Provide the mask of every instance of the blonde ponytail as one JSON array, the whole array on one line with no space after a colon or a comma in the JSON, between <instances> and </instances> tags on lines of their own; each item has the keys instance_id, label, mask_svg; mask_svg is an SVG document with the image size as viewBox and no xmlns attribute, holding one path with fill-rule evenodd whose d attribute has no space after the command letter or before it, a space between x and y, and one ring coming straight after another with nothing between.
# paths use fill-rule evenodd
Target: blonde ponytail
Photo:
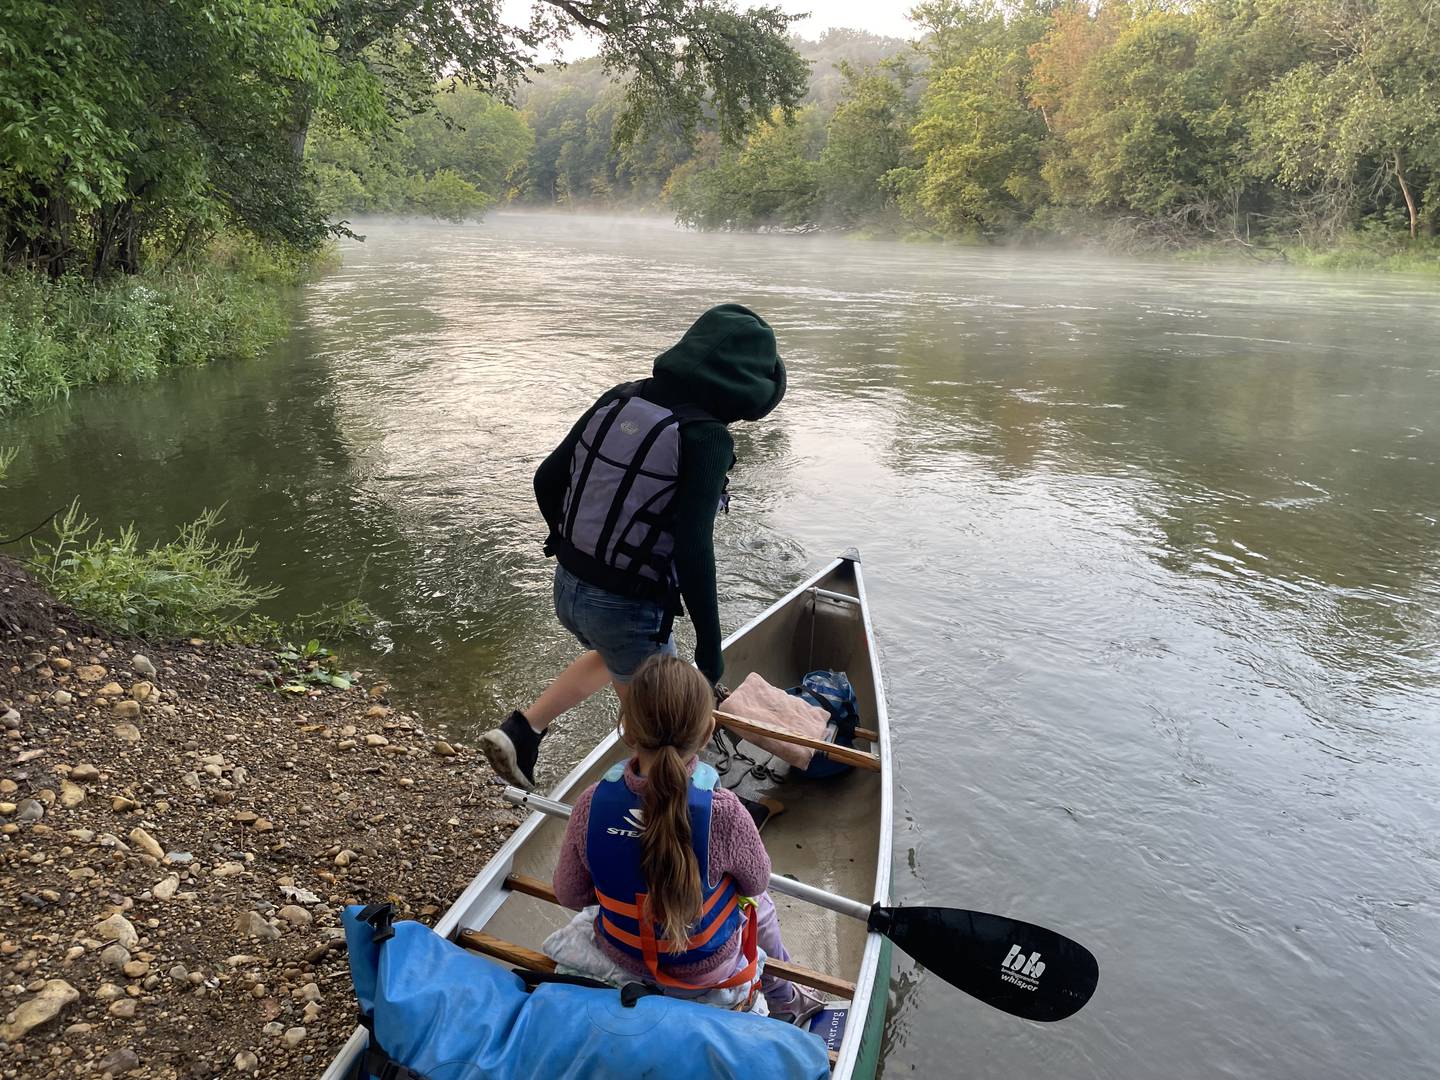
<instances>
[{"instance_id":1,"label":"blonde ponytail","mask_svg":"<svg viewBox=\"0 0 1440 1080\"><path fill-rule=\"evenodd\" d=\"M671 952L685 952L688 928L698 919L702 902L702 884L693 842L688 805L688 762L709 738L713 725L713 691L696 669L672 656L661 654L647 660L638 670L628 690L621 720L628 743L653 754L643 802L642 855L641 866L649 897L646 915L659 926Z\"/></svg>"}]
</instances>

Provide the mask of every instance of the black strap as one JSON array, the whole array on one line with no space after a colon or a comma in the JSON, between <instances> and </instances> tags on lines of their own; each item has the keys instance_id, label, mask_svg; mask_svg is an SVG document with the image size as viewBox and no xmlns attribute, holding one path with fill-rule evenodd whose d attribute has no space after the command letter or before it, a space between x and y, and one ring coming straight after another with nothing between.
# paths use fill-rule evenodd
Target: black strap
<instances>
[{"instance_id":1,"label":"black strap","mask_svg":"<svg viewBox=\"0 0 1440 1080\"><path fill-rule=\"evenodd\" d=\"M640 998L651 996L662 995L663 991L656 987L645 983L637 982L632 982L624 985L620 991L620 998L622 1006L626 1008L633 1008Z\"/></svg>"},{"instance_id":2,"label":"black strap","mask_svg":"<svg viewBox=\"0 0 1440 1080\"><path fill-rule=\"evenodd\" d=\"M393 1059L375 1040L373 1033L362 1057L365 1076L374 1080L426 1080L426 1077Z\"/></svg>"},{"instance_id":3,"label":"black strap","mask_svg":"<svg viewBox=\"0 0 1440 1080\"><path fill-rule=\"evenodd\" d=\"M609 984L581 976L516 968L514 972L526 986L527 992L533 992L538 986L551 983L601 989L612 989Z\"/></svg>"}]
</instances>

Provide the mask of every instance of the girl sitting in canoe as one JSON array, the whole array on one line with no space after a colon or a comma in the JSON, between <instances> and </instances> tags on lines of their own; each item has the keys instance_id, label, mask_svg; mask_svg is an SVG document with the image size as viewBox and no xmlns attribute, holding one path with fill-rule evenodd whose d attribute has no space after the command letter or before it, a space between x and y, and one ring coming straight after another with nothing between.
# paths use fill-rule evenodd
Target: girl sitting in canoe
<instances>
[{"instance_id":1,"label":"girl sitting in canoe","mask_svg":"<svg viewBox=\"0 0 1440 1080\"><path fill-rule=\"evenodd\" d=\"M718 988L749 988L755 983L757 946L769 957L786 960L774 906L766 890L772 865L753 820L734 793L718 786L715 770L696 756L712 735L714 696L704 675L675 656L653 655L638 668L622 708L621 733L634 756L576 798L554 876L554 888L561 905L578 910L599 902L593 928L599 948L621 969L676 996L700 997ZM759 982L771 1016L801 1024L821 1008L823 1002L794 983L766 975Z\"/></svg>"}]
</instances>

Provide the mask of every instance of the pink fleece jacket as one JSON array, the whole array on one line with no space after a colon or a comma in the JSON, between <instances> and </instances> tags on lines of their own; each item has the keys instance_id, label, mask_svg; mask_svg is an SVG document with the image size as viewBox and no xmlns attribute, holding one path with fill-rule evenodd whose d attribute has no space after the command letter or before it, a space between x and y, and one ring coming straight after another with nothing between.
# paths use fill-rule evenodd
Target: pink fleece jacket
<instances>
[{"instance_id":1,"label":"pink fleece jacket","mask_svg":"<svg viewBox=\"0 0 1440 1080\"><path fill-rule=\"evenodd\" d=\"M709 883L717 884L723 874L730 874L740 895L756 896L766 890L771 870L770 859L751 816L733 793L717 786L713 797L709 843ZM561 905L576 910L597 902L586 849L589 813L595 785L591 785L575 800L553 878L554 889ZM733 971L740 945L740 934L735 934L727 945L702 962L674 967L663 965L667 973L683 981L705 984L708 977L723 979ZM604 938L597 936L598 944L616 964L640 977L649 976L643 962L620 951ZM636 771L636 759L630 759L622 778L631 792L643 796L647 780ZM699 759L692 759L688 766L692 773Z\"/></svg>"}]
</instances>

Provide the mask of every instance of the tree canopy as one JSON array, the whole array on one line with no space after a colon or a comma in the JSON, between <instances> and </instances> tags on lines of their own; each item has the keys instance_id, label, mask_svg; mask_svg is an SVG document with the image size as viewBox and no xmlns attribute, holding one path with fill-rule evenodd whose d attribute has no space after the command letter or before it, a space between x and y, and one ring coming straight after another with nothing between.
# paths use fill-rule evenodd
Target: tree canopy
<instances>
[{"instance_id":1,"label":"tree canopy","mask_svg":"<svg viewBox=\"0 0 1440 1080\"><path fill-rule=\"evenodd\" d=\"M54 276L82 268L94 276L137 269L145 257L173 259L225 228L266 240L313 247L328 234L326 190L307 163L304 146L317 123L337 139L351 138L368 154L381 153L401 122L434 109L437 83L482 92L463 99L476 115L437 115L446 132L473 122L499 131L491 111L552 48L580 32L596 36L600 67L622 87L614 135L623 144L666 124L688 134L704 121L727 139L739 139L753 122L795 110L805 90L805 67L784 36L791 17L770 6L742 12L716 0L537 0L523 25L507 23L500 0L180 0L0 0L0 238L5 266L38 268ZM493 185L525 138L511 129L494 146L455 138L423 124L405 132L416 166L417 201L451 209Z\"/></svg>"}]
</instances>

